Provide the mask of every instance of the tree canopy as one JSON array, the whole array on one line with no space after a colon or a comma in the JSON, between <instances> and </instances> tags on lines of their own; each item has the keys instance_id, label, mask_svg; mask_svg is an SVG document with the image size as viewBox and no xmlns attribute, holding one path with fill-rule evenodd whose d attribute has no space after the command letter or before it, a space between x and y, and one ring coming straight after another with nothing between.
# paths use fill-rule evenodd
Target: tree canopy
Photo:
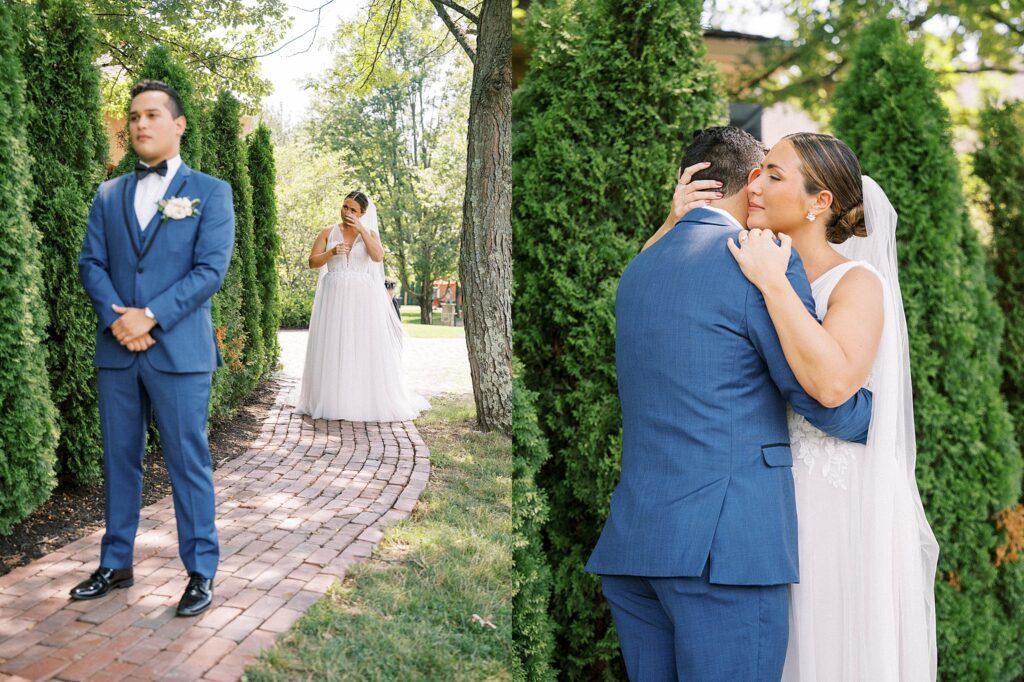
<instances>
[{"instance_id":1,"label":"tree canopy","mask_svg":"<svg viewBox=\"0 0 1024 682\"><path fill-rule=\"evenodd\" d=\"M279 44L291 24L286 0L166 0L144 3L127 3L122 0L87 0L87 8L95 17L99 34L100 64L104 69L104 99L111 114L122 115L128 88L136 80L149 50L155 45L163 45L170 49L173 58L188 70L196 91L212 98L220 89L227 88L243 97L243 105L251 105L270 92L270 82L261 77L257 57L286 46Z\"/></svg>"},{"instance_id":2,"label":"tree canopy","mask_svg":"<svg viewBox=\"0 0 1024 682\"><path fill-rule=\"evenodd\" d=\"M795 0L707 0L704 12L714 26L716 12L745 10L745 14L771 13L782 14L790 21L796 33L791 39L761 43L757 54L729 85L729 97L734 100L746 99L766 103L792 99L812 113L824 114L826 99L834 86L847 77L856 38L873 19L886 14L904 24L911 38L923 38L928 47L926 54L930 65L941 76L953 77L968 73L1024 73L1024 0L975 3L964 0L939 0L925 3L906 0L862 0L858 2Z\"/></svg>"}]
</instances>

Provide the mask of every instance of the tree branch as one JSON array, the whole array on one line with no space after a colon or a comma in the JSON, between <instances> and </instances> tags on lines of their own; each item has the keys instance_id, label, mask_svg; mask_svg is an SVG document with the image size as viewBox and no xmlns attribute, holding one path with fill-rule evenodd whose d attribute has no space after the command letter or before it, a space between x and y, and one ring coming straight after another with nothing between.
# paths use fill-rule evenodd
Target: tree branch
<instances>
[{"instance_id":1,"label":"tree branch","mask_svg":"<svg viewBox=\"0 0 1024 682\"><path fill-rule=\"evenodd\" d=\"M452 19L448 14L440 0L430 0L439 16L464 50L468 56L471 62L475 63L476 53L469 44L465 34L462 30Z\"/></svg>"},{"instance_id":2,"label":"tree branch","mask_svg":"<svg viewBox=\"0 0 1024 682\"><path fill-rule=\"evenodd\" d=\"M990 9L981 11L982 15L1004 26L1009 30L1019 35L1024 35L1024 28L1019 27L1010 22L1007 18L1000 15Z\"/></svg>"},{"instance_id":3,"label":"tree branch","mask_svg":"<svg viewBox=\"0 0 1024 682\"><path fill-rule=\"evenodd\" d=\"M947 70L943 73L977 74L979 73L994 72L1008 74L1012 75L1024 73L1024 66L1020 67L986 65L982 64L971 67L964 67Z\"/></svg>"},{"instance_id":4,"label":"tree branch","mask_svg":"<svg viewBox=\"0 0 1024 682\"><path fill-rule=\"evenodd\" d=\"M387 13L384 19L383 29L379 35L374 54L373 60L367 73L360 87L365 87L373 75L377 64L379 60L386 50L397 28L401 12L402 0L392 0L388 5Z\"/></svg>"},{"instance_id":5,"label":"tree branch","mask_svg":"<svg viewBox=\"0 0 1024 682\"><path fill-rule=\"evenodd\" d=\"M793 48L787 52L786 56L772 64L771 66L762 70L760 74L748 80L737 88L734 89L734 94L739 94L744 93L757 86L765 80L772 77L778 70L787 66L798 60L801 54L801 48Z\"/></svg>"},{"instance_id":6,"label":"tree branch","mask_svg":"<svg viewBox=\"0 0 1024 682\"><path fill-rule=\"evenodd\" d=\"M451 0L437 0L437 2L461 14L475 24L479 25L479 17L469 10L459 5Z\"/></svg>"},{"instance_id":7,"label":"tree branch","mask_svg":"<svg viewBox=\"0 0 1024 682\"><path fill-rule=\"evenodd\" d=\"M321 23L323 10L334 2L334 0L326 0L316 8L308 9L297 7L295 9L309 13L316 12L317 14L316 22L313 26L294 38L267 53L241 59L243 61L270 56L276 53L312 32L313 35L308 46L302 50L290 54L289 57L308 52L314 45Z\"/></svg>"}]
</instances>

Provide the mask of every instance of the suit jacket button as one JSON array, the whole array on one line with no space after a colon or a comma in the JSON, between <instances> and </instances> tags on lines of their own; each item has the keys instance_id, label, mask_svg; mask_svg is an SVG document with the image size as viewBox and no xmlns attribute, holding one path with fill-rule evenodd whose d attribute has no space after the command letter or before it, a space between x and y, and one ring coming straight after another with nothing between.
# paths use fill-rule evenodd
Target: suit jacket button
<instances>
[{"instance_id":1,"label":"suit jacket button","mask_svg":"<svg viewBox=\"0 0 1024 682\"><path fill-rule=\"evenodd\" d=\"M143 273L144 269L142 267L138 267L140 268L137 268L137 273Z\"/></svg>"}]
</instances>

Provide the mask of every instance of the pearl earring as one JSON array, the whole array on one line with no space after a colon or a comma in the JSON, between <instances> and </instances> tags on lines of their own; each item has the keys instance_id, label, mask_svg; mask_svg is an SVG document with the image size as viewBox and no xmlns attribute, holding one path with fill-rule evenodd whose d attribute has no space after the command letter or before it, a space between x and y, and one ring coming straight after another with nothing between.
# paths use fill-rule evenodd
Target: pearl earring
<instances>
[{"instance_id":1,"label":"pearl earring","mask_svg":"<svg viewBox=\"0 0 1024 682\"><path fill-rule=\"evenodd\" d=\"M816 217L815 213L809 210L805 217L807 221L814 221Z\"/></svg>"}]
</instances>

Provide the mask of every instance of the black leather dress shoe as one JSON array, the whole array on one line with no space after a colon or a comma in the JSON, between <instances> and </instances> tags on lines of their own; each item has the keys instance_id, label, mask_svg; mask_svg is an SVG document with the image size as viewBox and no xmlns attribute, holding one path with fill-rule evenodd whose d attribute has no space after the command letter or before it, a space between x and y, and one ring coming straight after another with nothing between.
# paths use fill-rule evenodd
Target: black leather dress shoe
<instances>
[{"instance_id":1,"label":"black leather dress shoe","mask_svg":"<svg viewBox=\"0 0 1024 682\"><path fill-rule=\"evenodd\" d=\"M179 603L176 611L178 616L194 616L203 612L211 605L213 596L213 588L212 579L207 579L197 573L190 573L189 583Z\"/></svg>"},{"instance_id":2,"label":"black leather dress shoe","mask_svg":"<svg viewBox=\"0 0 1024 682\"><path fill-rule=\"evenodd\" d=\"M92 574L90 578L80 583L70 591L71 598L75 600L85 600L99 598L116 588L127 588L134 584L132 568L120 569L103 568L102 566Z\"/></svg>"}]
</instances>

